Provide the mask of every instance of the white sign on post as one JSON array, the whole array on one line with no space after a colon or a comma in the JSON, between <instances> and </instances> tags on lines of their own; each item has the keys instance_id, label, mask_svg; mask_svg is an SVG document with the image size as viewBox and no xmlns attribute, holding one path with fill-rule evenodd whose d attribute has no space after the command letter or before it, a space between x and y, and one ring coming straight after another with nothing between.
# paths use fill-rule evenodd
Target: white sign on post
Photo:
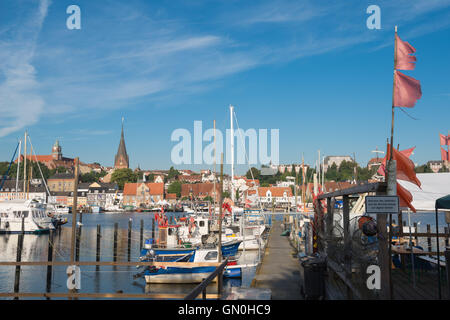
<instances>
[{"instance_id":1,"label":"white sign on post","mask_svg":"<svg viewBox=\"0 0 450 320\"><path fill-rule=\"evenodd\" d=\"M399 200L398 196L366 196L365 203L366 213L379 214L397 214L399 211Z\"/></svg>"}]
</instances>

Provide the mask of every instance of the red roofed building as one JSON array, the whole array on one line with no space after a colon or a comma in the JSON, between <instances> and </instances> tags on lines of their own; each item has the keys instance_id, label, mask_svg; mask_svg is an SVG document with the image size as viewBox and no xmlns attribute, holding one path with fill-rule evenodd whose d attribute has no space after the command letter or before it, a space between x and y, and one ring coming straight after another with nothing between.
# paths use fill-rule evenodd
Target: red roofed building
<instances>
[{"instance_id":1,"label":"red roofed building","mask_svg":"<svg viewBox=\"0 0 450 320\"><path fill-rule=\"evenodd\" d=\"M295 203L295 198L292 193L291 187L258 187L258 194L262 203L271 204L273 202L276 204L284 204L291 203L291 204Z\"/></svg>"},{"instance_id":2,"label":"red roofed building","mask_svg":"<svg viewBox=\"0 0 450 320\"><path fill-rule=\"evenodd\" d=\"M373 158L369 160L367 167L370 171L371 170L373 166L379 166L381 165L384 158L379 158L379 157L377 158Z\"/></svg>"},{"instance_id":3,"label":"red roofed building","mask_svg":"<svg viewBox=\"0 0 450 320\"><path fill-rule=\"evenodd\" d=\"M164 199L164 183L149 183L140 182L136 183L125 183L124 187L123 196L123 205L135 206L136 207L144 206L148 206Z\"/></svg>"},{"instance_id":4,"label":"red roofed building","mask_svg":"<svg viewBox=\"0 0 450 320\"><path fill-rule=\"evenodd\" d=\"M210 197L214 199L214 183L196 183L194 184L181 184L181 196L182 198L186 197L190 199L192 198L202 200L206 197L210 196ZM220 183L215 183L216 188L215 195L216 201L219 201L220 193Z\"/></svg>"},{"instance_id":5,"label":"red roofed building","mask_svg":"<svg viewBox=\"0 0 450 320\"><path fill-rule=\"evenodd\" d=\"M62 149L60 145L58 140L56 140L52 148L52 153L49 155L26 155L27 161L37 161L42 163L50 169L55 169L59 167L64 167L72 170L74 165L74 158L67 158L62 156ZM20 154L20 161L23 162L24 160L24 156ZM15 162L17 163L17 158Z\"/></svg>"},{"instance_id":6,"label":"red roofed building","mask_svg":"<svg viewBox=\"0 0 450 320\"><path fill-rule=\"evenodd\" d=\"M178 180L182 182L191 183L195 183L202 182L202 176L200 175L192 175L188 176L180 175L182 176L178 176Z\"/></svg>"},{"instance_id":7,"label":"red roofed building","mask_svg":"<svg viewBox=\"0 0 450 320\"><path fill-rule=\"evenodd\" d=\"M167 201L171 204L176 204L177 200L177 194L175 193L167 193L165 198L166 198Z\"/></svg>"}]
</instances>

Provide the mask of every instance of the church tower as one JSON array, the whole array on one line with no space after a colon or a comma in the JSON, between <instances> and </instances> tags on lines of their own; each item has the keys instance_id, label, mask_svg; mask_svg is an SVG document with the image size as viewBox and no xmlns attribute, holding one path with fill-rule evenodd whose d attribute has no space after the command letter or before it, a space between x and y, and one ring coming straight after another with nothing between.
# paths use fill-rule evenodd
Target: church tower
<instances>
[{"instance_id":1,"label":"church tower","mask_svg":"<svg viewBox=\"0 0 450 320\"><path fill-rule=\"evenodd\" d=\"M123 122L124 120L122 116L122 126L121 137L117 153L115 157L114 166L114 168L119 169L125 168L129 168L129 158L126 149L124 138Z\"/></svg>"},{"instance_id":2,"label":"church tower","mask_svg":"<svg viewBox=\"0 0 450 320\"><path fill-rule=\"evenodd\" d=\"M60 145L58 140L56 140L55 143L52 148L52 156L53 160L61 160L62 158L62 149Z\"/></svg>"}]
</instances>

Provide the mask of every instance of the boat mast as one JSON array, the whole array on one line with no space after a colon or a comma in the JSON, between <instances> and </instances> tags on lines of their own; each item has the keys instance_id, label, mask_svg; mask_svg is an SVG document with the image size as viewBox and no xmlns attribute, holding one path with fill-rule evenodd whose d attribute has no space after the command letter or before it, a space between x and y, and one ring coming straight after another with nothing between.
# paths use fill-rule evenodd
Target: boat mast
<instances>
[{"instance_id":1,"label":"boat mast","mask_svg":"<svg viewBox=\"0 0 450 320\"><path fill-rule=\"evenodd\" d=\"M16 184L15 188L16 192L16 199L18 199L18 189L19 179L20 167L21 149L21 140L19 140L19 148L18 161L17 165L16 180Z\"/></svg>"},{"instance_id":2,"label":"boat mast","mask_svg":"<svg viewBox=\"0 0 450 320\"><path fill-rule=\"evenodd\" d=\"M26 175L27 157L27 131L25 131L24 142L24 173L23 180L24 178L23 185L23 198L25 198L26 183L26 179L27 173Z\"/></svg>"},{"instance_id":3,"label":"boat mast","mask_svg":"<svg viewBox=\"0 0 450 320\"><path fill-rule=\"evenodd\" d=\"M302 152L302 200L303 208L303 212L305 212L305 190L304 185L305 181L305 177L304 162L304 157Z\"/></svg>"},{"instance_id":4,"label":"boat mast","mask_svg":"<svg viewBox=\"0 0 450 320\"><path fill-rule=\"evenodd\" d=\"M234 107L230 104L230 137L231 159L231 198L234 204L235 199L234 188L234 139L233 120L233 111Z\"/></svg>"},{"instance_id":5,"label":"boat mast","mask_svg":"<svg viewBox=\"0 0 450 320\"><path fill-rule=\"evenodd\" d=\"M216 120L213 120L213 124L214 140L214 167L213 178L214 180L213 189L214 187L213 192L214 197L213 202L213 210L211 214L213 215L215 214L216 198Z\"/></svg>"},{"instance_id":6,"label":"boat mast","mask_svg":"<svg viewBox=\"0 0 450 320\"><path fill-rule=\"evenodd\" d=\"M30 183L32 179L33 172L32 157L33 148L31 144L30 145L30 172L29 179L27 179L27 198L28 200L29 196Z\"/></svg>"}]
</instances>

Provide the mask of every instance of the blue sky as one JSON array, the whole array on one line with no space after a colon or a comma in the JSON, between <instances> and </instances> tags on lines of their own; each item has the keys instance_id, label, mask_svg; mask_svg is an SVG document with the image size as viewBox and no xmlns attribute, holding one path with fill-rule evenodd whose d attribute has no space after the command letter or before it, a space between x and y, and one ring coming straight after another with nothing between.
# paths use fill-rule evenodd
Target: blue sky
<instances>
[{"instance_id":1,"label":"blue sky","mask_svg":"<svg viewBox=\"0 0 450 320\"><path fill-rule=\"evenodd\" d=\"M192 132L194 120L202 120L204 128L211 127L214 118L222 131L229 127L228 105L233 103L241 129L280 129L280 163L300 162L303 152L307 163L314 164L319 148L322 155L356 154L357 161L365 165L376 147L383 150L390 131L394 25L398 25L400 38L409 42L417 49L417 69L405 73L421 81L423 95L414 108L406 110L415 120L396 110L395 144L403 148L417 146L412 159L418 163L440 159L438 133L447 133L450 128L450 85L448 79L450 72L450 0L396 1L214 1L131 1L32 0L0 1L0 159L9 161L18 139L27 128L38 154L49 154L54 140L59 139L65 156L79 156L82 161L112 166L120 136L121 116L125 117L125 138L132 168L165 169L171 166L170 152L175 143L169 139L176 128L185 128ZM371 3L381 7L381 30L368 30L366 9ZM76 3L81 9L81 30L68 30L66 7ZM199 167L184 165L180 167L195 169ZM245 166L237 169L243 173Z\"/></svg>"}]
</instances>

